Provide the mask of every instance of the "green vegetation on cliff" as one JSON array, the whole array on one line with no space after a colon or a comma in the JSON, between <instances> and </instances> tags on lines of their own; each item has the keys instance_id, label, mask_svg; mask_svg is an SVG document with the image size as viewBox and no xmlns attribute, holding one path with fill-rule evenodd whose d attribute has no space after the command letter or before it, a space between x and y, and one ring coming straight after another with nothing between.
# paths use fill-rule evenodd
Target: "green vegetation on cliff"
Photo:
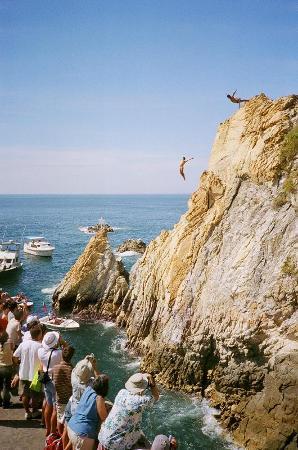
<instances>
[{"instance_id":1,"label":"green vegetation on cliff","mask_svg":"<svg viewBox=\"0 0 298 450\"><path fill-rule=\"evenodd\" d=\"M290 195L295 194L297 190L298 178L298 171L296 170L291 171L293 163L298 153L298 126L295 126L292 130L287 133L284 140L280 150L279 157L279 161L278 174L279 178L284 172L288 173L283 183L280 191L277 196L273 200L273 207L277 209L282 206L290 200Z\"/></svg>"}]
</instances>

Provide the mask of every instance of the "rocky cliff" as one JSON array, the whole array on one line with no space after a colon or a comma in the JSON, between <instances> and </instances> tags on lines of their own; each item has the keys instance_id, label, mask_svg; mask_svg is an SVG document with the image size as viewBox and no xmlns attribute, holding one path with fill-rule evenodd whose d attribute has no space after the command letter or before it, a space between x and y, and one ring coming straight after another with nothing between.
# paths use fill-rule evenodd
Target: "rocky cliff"
<instances>
[{"instance_id":1,"label":"rocky cliff","mask_svg":"<svg viewBox=\"0 0 298 450\"><path fill-rule=\"evenodd\" d=\"M156 374L158 380L168 387L201 393L222 410L221 421L233 434L237 441L248 449L291 450L297 446L297 385L298 381L297 244L296 212L297 164L297 133L292 133L298 118L298 96L289 96L272 101L262 94L250 100L229 119L220 125L214 143L208 169L202 174L199 186L189 201L188 210L171 231L163 231L147 248L144 254L131 271L129 291L122 268L112 254L104 234L95 237L53 295L57 306L73 306L77 311L87 306L101 315L115 318L119 325L126 327L130 346L143 355L143 369Z\"/></svg>"},{"instance_id":2,"label":"rocky cliff","mask_svg":"<svg viewBox=\"0 0 298 450\"><path fill-rule=\"evenodd\" d=\"M54 293L53 298L54 306L58 309L72 309L74 313L80 313L81 317L91 318L104 317L108 319L114 318L117 310L128 290L128 274L125 270L121 260L118 260L113 253L107 239L107 230L100 230L89 242L82 254L57 288Z\"/></svg>"},{"instance_id":3,"label":"rocky cliff","mask_svg":"<svg viewBox=\"0 0 298 450\"><path fill-rule=\"evenodd\" d=\"M130 344L143 355L143 368L156 373L158 380L168 387L200 392L222 408L222 420L241 444L250 449L293 449L297 440L297 363L298 344L297 339L297 235L295 207L295 196L297 168L293 152L282 154L285 137L297 122L298 106L297 96L289 96L272 101L262 94L252 99L229 119L220 125L213 146L208 170L202 174L197 191L192 195L187 212L172 231L163 231L150 245L131 273L129 291L118 314L118 323L126 327ZM285 190L283 201L276 201ZM291 188L286 191L290 179Z\"/></svg>"}]
</instances>

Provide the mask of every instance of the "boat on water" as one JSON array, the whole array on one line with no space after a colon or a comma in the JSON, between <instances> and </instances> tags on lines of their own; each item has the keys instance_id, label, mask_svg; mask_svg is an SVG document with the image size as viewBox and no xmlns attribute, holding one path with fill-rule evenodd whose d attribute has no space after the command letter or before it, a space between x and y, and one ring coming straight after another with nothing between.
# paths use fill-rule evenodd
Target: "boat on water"
<instances>
[{"instance_id":1,"label":"boat on water","mask_svg":"<svg viewBox=\"0 0 298 450\"><path fill-rule=\"evenodd\" d=\"M22 264L20 260L20 243L13 240L6 241L0 242L0 274L5 273L16 270L22 268Z\"/></svg>"},{"instance_id":2,"label":"boat on water","mask_svg":"<svg viewBox=\"0 0 298 450\"><path fill-rule=\"evenodd\" d=\"M38 236L36 237L29 237L25 240L27 240L24 244L24 253L25 253L37 256L47 257L51 257L55 248L53 245L42 236Z\"/></svg>"},{"instance_id":3,"label":"boat on water","mask_svg":"<svg viewBox=\"0 0 298 450\"><path fill-rule=\"evenodd\" d=\"M78 329L80 326L80 324L72 319L53 317L48 315L39 319L40 323L42 323L46 325L48 329L55 330L65 331L74 330Z\"/></svg>"}]
</instances>

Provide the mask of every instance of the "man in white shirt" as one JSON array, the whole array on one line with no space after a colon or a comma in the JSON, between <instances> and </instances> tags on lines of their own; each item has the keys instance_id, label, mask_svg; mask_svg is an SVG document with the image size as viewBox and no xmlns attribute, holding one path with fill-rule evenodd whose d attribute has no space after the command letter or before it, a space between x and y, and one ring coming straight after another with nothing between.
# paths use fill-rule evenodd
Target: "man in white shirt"
<instances>
[{"instance_id":1,"label":"man in white shirt","mask_svg":"<svg viewBox=\"0 0 298 450\"><path fill-rule=\"evenodd\" d=\"M23 311L19 309L16 309L14 313L14 318L10 319L7 326L6 331L9 336L9 337L14 349L20 344L22 339L21 330L21 323L20 323L23 317Z\"/></svg>"},{"instance_id":2,"label":"man in white shirt","mask_svg":"<svg viewBox=\"0 0 298 450\"><path fill-rule=\"evenodd\" d=\"M19 374L22 399L25 412L25 419L37 418L40 414L38 410L38 402L40 395L29 388L35 373L38 369L40 364L39 362L38 351L41 347L42 333L41 327L37 325L31 329L30 332L32 340L27 340L21 343L14 353L14 359L16 362L20 362ZM32 413L30 409L30 402L31 400Z\"/></svg>"},{"instance_id":3,"label":"man in white shirt","mask_svg":"<svg viewBox=\"0 0 298 450\"><path fill-rule=\"evenodd\" d=\"M27 317L26 324L26 331L23 332L22 341L29 340L33 339L31 338L30 329L40 324L39 320L37 316L30 315Z\"/></svg>"}]
</instances>

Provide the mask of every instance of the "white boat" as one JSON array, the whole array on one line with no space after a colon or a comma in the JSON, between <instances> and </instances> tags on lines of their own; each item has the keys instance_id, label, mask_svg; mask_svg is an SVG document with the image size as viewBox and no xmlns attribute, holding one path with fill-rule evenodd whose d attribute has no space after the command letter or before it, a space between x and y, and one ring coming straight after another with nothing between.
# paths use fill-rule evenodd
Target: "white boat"
<instances>
[{"instance_id":1,"label":"white boat","mask_svg":"<svg viewBox=\"0 0 298 450\"><path fill-rule=\"evenodd\" d=\"M55 249L55 247L50 244L44 237L40 236L38 237L29 237L27 238L27 242L24 243L24 253L25 253L37 256L48 257L52 256L52 254Z\"/></svg>"},{"instance_id":2,"label":"white boat","mask_svg":"<svg viewBox=\"0 0 298 450\"><path fill-rule=\"evenodd\" d=\"M19 269L23 266L20 260L20 243L11 240L4 242L0 242L0 273L4 273L15 270Z\"/></svg>"},{"instance_id":3,"label":"white boat","mask_svg":"<svg viewBox=\"0 0 298 450\"><path fill-rule=\"evenodd\" d=\"M78 329L80 327L79 323L73 320L74 319L61 318L55 317L57 318L51 318L51 316L45 316L41 318L40 317L39 321L47 326L48 329L55 330L65 330L65 331Z\"/></svg>"}]
</instances>

